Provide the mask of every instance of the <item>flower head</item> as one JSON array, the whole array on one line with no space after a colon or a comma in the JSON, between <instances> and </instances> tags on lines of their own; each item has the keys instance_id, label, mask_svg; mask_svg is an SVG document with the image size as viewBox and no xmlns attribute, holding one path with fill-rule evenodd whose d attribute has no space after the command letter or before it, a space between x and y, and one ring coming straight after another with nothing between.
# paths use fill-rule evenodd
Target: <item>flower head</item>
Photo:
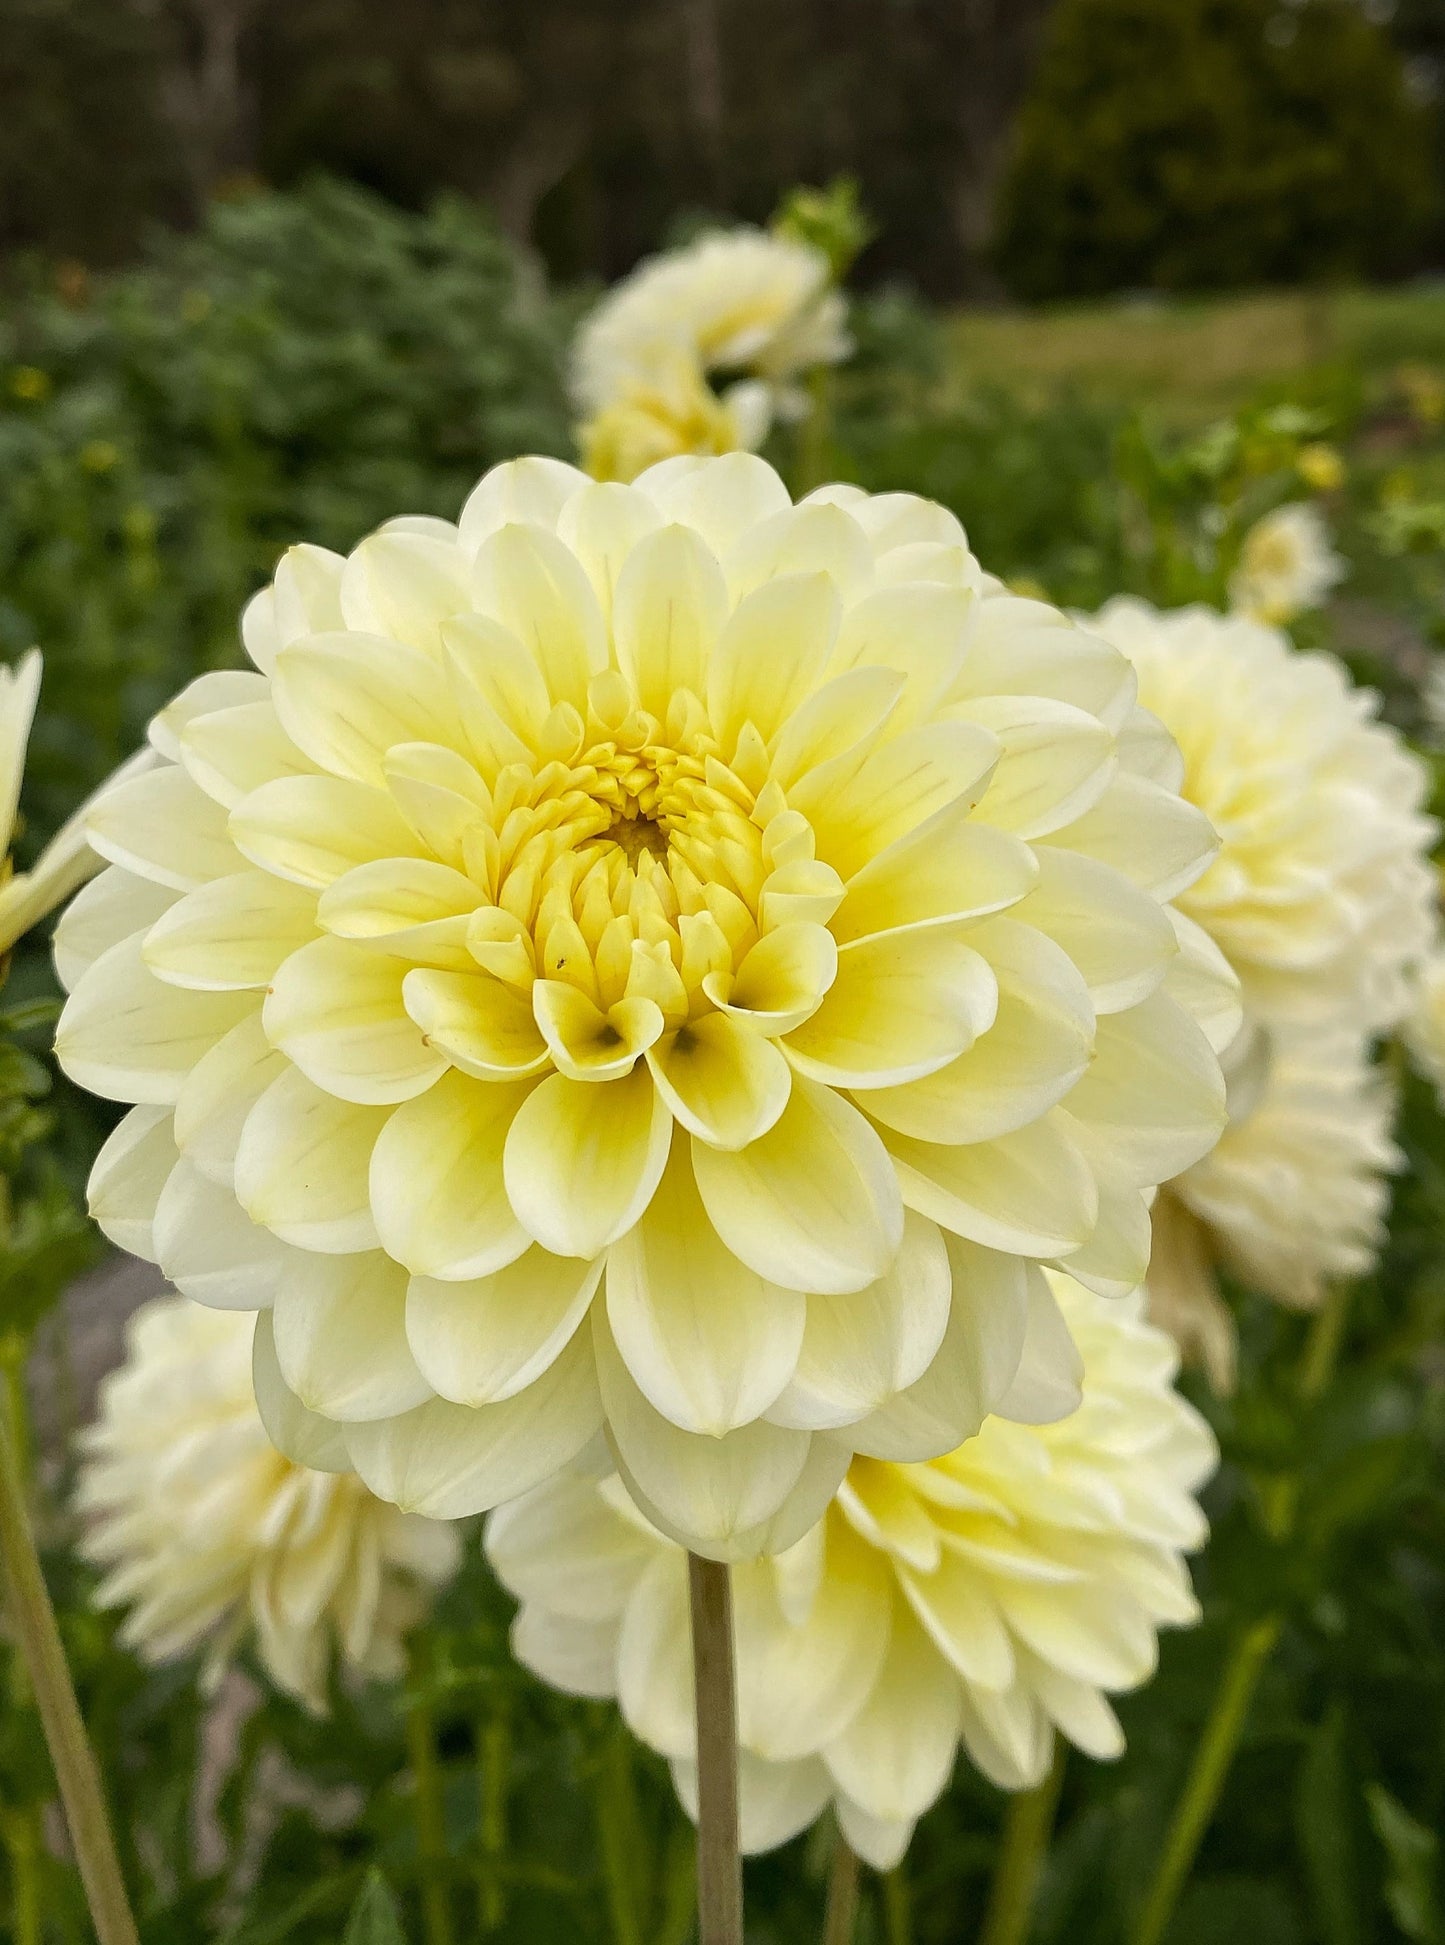
<instances>
[{"instance_id":1,"label":"flower head","mask_svg":"<svg viewBox=\"0 0 1445 1945\"><path fill-rule=\"evenodd\" d=\"M92 1090L136 1103L95 1164L91 1206L104 1229L204 1303L258 1309L257 1391L277 1439L302 1457L333 1423L371 1489L413 1509L451 1517L510 1499L574 1459L604 1425L622 1470L657 1524L724 1558L788 1544L820 1516L854 1452L919 1460L956 1447L1008 1387L1037 1263L1058 1259L1102 1289L1132 1288L1148 1256L1147 1193L1203 1154L1224 1124L1220 1045L1239 1017L1228 975L1162 900L1206 869L1215 841L1205 818L1152 774L1173 748L1136 715L1128 660L1042 604L989 594L956 520L920 499L831 487L796 507L762 461L741 454L658 466L632 487L597 484L555 461L516 461L483 480L459 522L395 522L341 558L296 548L245 617L255 672L203 676L154 723L163 766L109 794L90 833L113 867L70 908L56 942L70 997L56 1042L63 1066Z\"/></svg>"},{"instance_id":2,"label":"flower head","mask_svg":"<svg viewBox=\"0 0 1445 1945\"><path fill-rule=\"evenodd\" d=\"M760 379L768 387L772 408L786 418L804 408L796 379L819 366L840 362L850 351L844 298L833 286L827 255L809 244L746 227L707 233L688 246L651 258L609 292L581 327L575 351L574 390L583 412L590 416L615 404L634 385L652 381L661 347L671 345L705 372Z\"/></svg>"},{"instance_id":3,"label":"flower head","mask_svg":"<svg viewBox=\"0 0 1445 1945\"><path fill-rule=\"evenodd\" d=\"M455 1528L401 1513L373 1497L355 1477L305 1469L280 1456L262 1428L251 1385L251 1319L169 1297L146 1304L131 1322L127 1360L103 1385L99 1420L88 1430L76 1501L88 1525L83 1551L107 1571L96 1596L100 1606L128 1608L121 1638L151 1663L177 1657L208 1641L211 1675L248 1636L272 1680L314 1709L322 1708L334 1650L349 1668L386 1679L402 1672L402 1636L425 1612L424 1591L450 1577L460 1552Z\"/></svg>"},{"instance_id":4,"label":"flower head","mask_svg":"<svg viewBox=\"0 0 1445 1945\"><path fill-rule=\"evenodd\" d=\"M1302 612L1317 607L1347 572L1346 564L1330 544L1328 530L1318 509L1308 503L1288 503L1263 516L1246 534L1229 590L1232 609L1248 618L1272 626L1284 625Z\"/></svg>"},{"instance_id":5,"label":"flower head","mask_svg":"<svg viewBox=\"0 0 1445 1945\"><path fill-rule=\"evenodd\" d=\"M1162 1192L1155 1206L1154 1243L1148 1278L1150 1315L1173 1333L1187 1355L1199 1356L1219 1392L1234 1388L1236 1337L1232 1316L1217 1287L1215 1268L1219 1264L1248 1287L1294 1308L1315 1308L1332 1281L1359 1275L1371 1266L1384 1236L1389 1174L1404 1164L1390 1133L1396 1108L1395 1091L1373 1060L1363 1035L1341 1030L1261 1036L1231 1058L1231 1122L1215 1149Z\"/></svg>"},{"instance_id":6,"label":"flower head","mask_svg":"<svg viewBox=\"0 0 1445 1945\"><path fill-rule=\"evenodd\" d=\"M1182 771L1171 751L1162 773L1207 814L1223 841L1219 855L1208 871L1180 895L1179 906L1211 936L1240 977L1247 1005L1259 1019L1295 1027L1307 1022L1339 1022L1357 1031L1394 1024L1408 1004L1410 972L1428 948L1435 930L1435 880L1426 858L1436 828L1421 811L1428 792L1428 773L1395 730L1376 720L1377 699L1353 687L1345 667L1326 653L1296 653L1283 636L1254 622L1198 607L1162 613L1137 600L1120 597L1090 623L1130 657L1138 672L1140 703L1161 720L1182 751Z\"/></svg>"},{"instance_id":7,"label":"flower head","mask_svg":"<svg viewBox=\"0 0 1445 1945\"><path fill-rule=\"evenodd\" d=\"M646 376L629 377L614 398L578 430L582 467L593 479L629 483L654 464L681 454L714 455L755 448L766 434L770 408L766 390L756 382L743 381L717 397L690 356L662 344Z\"/></svg>"},{"instance_id":8,"label":"flower head","mask_svg":"<svg viewBox=\"0 0 1445 1945\"><path fill-rule=\"evenodd\" d=\"M825 1519L787 1554L734 1569L744 1848L765 1849L791 1838L832 1799L851 1845L881 1869L898 1861L916 1821L944 1789L960 1742L983 1773L1007 1790L1033 1786L1048 1772L1055 1730L1097 1759L1118 1755L1124 1740L1107 1694L1135 1687L1154 1671L1157 1629L1198 1618L1182 1555L1202 1544L1206 1527L1194 1496L1218 1458L1208 1426L1170 1387L1178 1360L1167 1337L1144 1322L1137 1297L1102 1300L1057 1274L1040 1296L1035 1338L1071 1333L1082 1359L1082 1403L1059 1423L1022 1424L991 1417L973 1440L929 1465L856 1460ZM485 1546L496 1572L522 1604L512 1636L517 1656L543 1678L570 1692L617 1696L631 1729L670 1760L684 1801L695 1805L694 1738L684 1556L635 1513L616 1482L562 1476L489 1517ZM1026 1357L1015 1409L1054 1411Z\"/></svg>"}]
</instances>

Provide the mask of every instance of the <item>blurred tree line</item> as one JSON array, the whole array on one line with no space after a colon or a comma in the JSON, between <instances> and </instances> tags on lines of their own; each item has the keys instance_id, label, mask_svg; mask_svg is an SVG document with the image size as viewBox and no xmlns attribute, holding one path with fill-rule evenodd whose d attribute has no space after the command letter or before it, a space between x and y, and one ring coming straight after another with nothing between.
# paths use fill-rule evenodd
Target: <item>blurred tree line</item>
<instances>
[{"instance_id":1,"label":"blurred tree line","mask_svg":"<svg viewBox=\"0 0 1445 1945\"><path fill-rule=\"evenodd\" d=\"M1039 296L1141 285L1176 287L1405 272L1429 263L1439 243L1445 158L1439 82L1445 62L1445 0L788 0L406 0L0 0L0 247L101 264L129 258L154 222L193 227L211 199L257 179L283 187L319 169L349 177L410 208L449 188L488 201L511 237L536 247L560 277L613 277L662 241L686 211L723 211L760 221L791 183L854 173L880 231L863 270L872 279L900 274L940 297L999 287Z\"/></svg>"}]
</instances>

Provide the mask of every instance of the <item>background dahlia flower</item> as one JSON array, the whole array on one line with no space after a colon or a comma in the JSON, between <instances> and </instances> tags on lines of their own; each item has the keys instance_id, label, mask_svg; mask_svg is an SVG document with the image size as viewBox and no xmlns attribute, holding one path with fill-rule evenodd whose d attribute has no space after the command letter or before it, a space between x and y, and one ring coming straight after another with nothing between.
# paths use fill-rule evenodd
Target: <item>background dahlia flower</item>
<instances>
[{"instance_id":1,"label":"background dahlia flower","mask_svg":"<svg viewBox=\"0 0 1445 1945\"><path fill-rule=\"evenodd\" d=\"M1166 613L1125 596L1111 602L1089 623L1130 657L1138 673L1140 703L1159 718L1179 745L1183 764L1168 779L1207 814L1223 842L1212 866L1179 896L1179 905L1213 938L1241 979L1247 1009L1260 1020L1296 1027L1318 1022L1363 1031L1394 1026L1409 1004L1412 972L1432 943L1436 927L1436 879L1427 857L1437 830L1421 810L1429 791L1428 771L1395 730L1377 720L1378 698L1354 687L1344 666L1330 654L1295 652L1286 637L1247 619L1196 606Z\"/></svg>"},{"instance_id":2,"label":"background dahlia flower","mask_svg":"<svg viewBox=\"0 0 1445 1945\"><path fill-rule=\"evenodd\" d=\"M1229 588L1230 606L1236 613L1271 626L1284 625L1305 611L1319 606L1347 572L1346 562L1332 547L1324 518L1315 506L1297 502L1284 505L1263 516L1246 534Z\"/></svg>"},{"instance_id":3,"label":"background dahlia flower","mask_svg":"<svg viewBox=\"0 0 1445 1945\"><path fill-rule=\"evenodd\" d=\"M1340 1029L1258 1036L1248 1055L1226 1055L1227 1072L1237 1061L1244 1070L1230 1075L1231 1122L1215 1149L1161 1192L1154 1209L1153 1249L1148 1276L1150 1315L1173 1334L1187 1356L1201 1360L1216 1391L1232 1391L1237 1363L1234 1319L1218 1288L1215 1269L1221 1265L1246 1286L1293 1308L1313 1309L1323 1300L1328 1284L1369 1270L1384 1239L1390 1176L1405 1160L1391 1137L1397 1103L1395 1086L1372 1061L1369 1044L1360 1034Z\"/></svg>"},{"instance_id":4,"label":"background dahlia flower","mask_svg":"<svg viewBox=\"0 0 1445 1945\"><path fill-rule=\"evenodd\" d=\"M130 1323L127 1360L102 1385L99 1420L86 1432L76 1502L86 1522L85 1555L107 1571L95 1597L99 1606L128 1609L120 1637L149 1662L167 1661L209 1640L208 1673L213 1677L247 1638L273 1681L314 1709L322 1708L334 1653L352 1670L387 1679L403 1672L403 1636L426 1611L426 1591L450 1578L460 1553L456 1528L405 1514L378 1500L352 1475L307 1470L280 1456L260 1423L251 1382L251 1323L243 1314L202 1309L183 1298L164 1298L145 1305Z\"/></svg>"},{"instance_id":5,"label":"background dahlia flower","mask_svg":"<svg viewBox=\"0 0 1445 1945\"><path fill-rule=\"evenodd\" d=\"M1060 1422L1028 1426L993 1417L960 1450L925 1465L856 1460L824 1520L787 1553L734 1569L743 1848L764 1851L804 1829L831 1799L851 1847L881 1870L898 1862L920 1817L945 1789L959 1742L982 1772L1006 1790L1030 1788L1048 1773L1055 1730L1096 1759L1120 1754L1124 1737L1107 1695L1146 1681L1156 1664L1156 1630L1198 1618L1182 1555L1202 1545L1207 1528L1194 1496L1218 1461L1209 1427L1171 1387L1178 1360L1169 1338L1143 1321L1138 1296L1103 1300L1056 1273L1050 1331L1065 1320L1082 1357L1082 1403ZM631 1730L670 1760L680 1795L695 1814L694 1736L684 1555L635 1512L618 1481L561 1476L489 1516L485 1544L493 1568L522 1605L513 1629L514 1652L540 1677L571 1693L617 1697Z\"/></svg>"},{"instance_id":6,"label":"background dahlia flower","mask_svg":"<svg viewBox=\"0 0 1445 1945\"><path fill-rule=\"evenodd\" d=\"M573 389L581 410L589 417L613 404L638 382L647 383L656 369L659 347L669 346L689 356L703 372L760 380L766 387L769 410L787 419L806 411L806 395L796 382L814 368L841 362L853 348L846 329L846 303L834 285L827 256L812 245L749 227L706 233L685 247L650 258L610 290L581 326L574 351Z\"/></svg>"},{"instance_id":7,"label":"background dahlia flower","mask_svg":"<svg viewBox=\"0 0 1445 1945\"><path fill-rule=\"evenodd\" d=\"M691 354L661 344L645 376L631 376L621 384L615 397L577 430L582 469L595 479L628 483L657 462L683 454L712 455L756 448L766 436L771 408L766 387L749 380L729 387L721 398L714 394Z\"/></svg>"},{"instance_id":8,"label":"background dahlia flower","mask_svg":"<svg viewBox=\"0 0 1445 1945\"><path fill-rule=\"evenodd\" d=\"M1435 951L1421 967L1405 1024L1404 1037L1408 1051L1417 1067L1434 1085L1439 1095L1445 1099L1445 952Z\"/></svg>"},{"instance_id":9,"label":"background dahlia flower","mask_svg":"<svg viewBox=\"0 0 1445 1945\"><path fill-rule=\"evenodd\" d=\"M956 520L924 500L830 487L797 506L758 458L668 461L630 486L597 484L554 460L515 461L486 476L459 521L397 521L341 557L297 547L244 618L254 671L203 676L152 725L163 766L108 794L90 836L113 866L70 907L56 940L68 1001L56 1049L76 1081L134 1106L96 1160L89 1195L100 1226L203 1303L259 1311L255 1379L267 1425L298 1460L344 1448L371 1490L414 1510L455 1517L510 1499L574 1460L604 1426L619 1468L657 1525L720 1559L790 1545L822 1514L855 1452L904 1461L954 1449L1009 1389L1045 1261L1112 1292L1132 1288L1148 1260L1148 1193L1206 1153L1225 1120L1217 1057L1239 1019L1228 968L1164 901L1207 869L1216 842L1204 816L1174 793L1174 746L1136 707L1128 659L1044 604L988 593Z\"/></svg>"}]
</instances>

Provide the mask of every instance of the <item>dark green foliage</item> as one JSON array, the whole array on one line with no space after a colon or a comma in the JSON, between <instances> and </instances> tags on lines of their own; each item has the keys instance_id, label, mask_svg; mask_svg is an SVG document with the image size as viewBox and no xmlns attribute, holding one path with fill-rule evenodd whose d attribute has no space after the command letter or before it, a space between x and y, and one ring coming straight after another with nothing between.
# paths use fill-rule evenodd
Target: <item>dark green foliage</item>
<instances>
[{"instance_id":1,"label":"dark green foliage","mask_svg":"<svg viewBox=\"0 0 1445 1945\"><path fill-rule=\"evenodd\" d=\"M285 546L300 538L343 549L398 509L455 516L466 491L488 464L522 450L564 451L567 439L557 320L481 210L453 199L412 217L351 188L320 182L296 197L264 196L217 206L199 236L163 242L149 266L97 286L76 305L38 289L10 310L0 327L0 649L8 660L35 641L46 650L45 686L26 790L33 842L139 741L150 714L196 671L238 659L237 615Z\"/></svg>"},{"instance_id":2,"label":"dark green foliage","mask_svg":"<svg viewBox=\"0 0 1445 1945\"><path fill-rule=\"evenodd\" d=\"M1435 196L1424 118L1408 96L1399 57L1362 8L1344 0L1059 0L1035 86L1016 124L1012 167L1003 188L997 221L997 261L1012 290L1031 298L1145 287L1173 290L1397 273L1412 263Z\"/></svg>"}]
</instances>

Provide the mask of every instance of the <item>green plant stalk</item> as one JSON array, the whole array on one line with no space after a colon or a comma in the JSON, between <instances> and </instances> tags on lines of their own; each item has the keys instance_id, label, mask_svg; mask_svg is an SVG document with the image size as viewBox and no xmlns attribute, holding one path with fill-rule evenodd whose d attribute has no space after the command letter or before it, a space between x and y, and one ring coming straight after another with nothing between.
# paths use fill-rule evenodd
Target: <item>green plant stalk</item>
<instances>
[{"instance_id":1,"label":"green plant stalk","mask_svg":"<svg viewBox=\"0 0 1445 1945\"><path fill-rule=\"evenodd\" d=\"M40 1832L38 1812L31 1807L7 1812L3 1819L5 1842L10 1864L12 1899L12 1934L14 1945L42 1945L41 1905L39 1875Z\"/></svg>"},{"instance_id":2,"label":"green plant stalk","mask_svg":"<svg viewBox=\"0 0 1445 1945\"><path fill-rule=\"evenodd\" d=\"M823 1938L823 1945L854 1945L859 1894L859 1863L841 1830L835 1838L829 1877Z\"/></svg>"},{"instance_id":3,"label":"green plant stalk","mask_svg":"<svg viewBox=\"0 0 1445 1945\"><path fill-rule=\"evenodd\" d=\"M698 1945L743 1945L743 1900L738 1808L738 1756L735 1671L730 1568L690 1553L688 1559L698 1758L698 1815L697 1860Z\"/></svg>"},{"instance_id":4,"label":"green plant stalk","mask_svg":"<svg viewBox=\"0 0 1445 1945\"><path fill-rule=\"evenodd\" d=\"M627 1731L619 1721L612 1726L596 1771L595 1810L599 1854L614 1945L644 1945L644 1930L638 1909L635 1865L639 1846L635 1782Z\"/></svg>"},{"instance_id":5,"label":"green plant stalk","mask_svg":"<svg viewBox=\"0 0 1445 1945\"><path fill-rule=\"evenodd\" d=\"M1132 1941L1132 1945L1158 1945L1163 1938L1212 1816L1241 1736L1258 1681L1281 1630L1282 1616L1272 1613L1255 1622L1240 1635L1225 1666L1223 1677L1195 1755Z\"/></svg>"},{"instance_id":6,"label":"green plant stalk","mask_svg":"<svg viewBox=\"0 0 1445 1945\"><path fill-rule=\"evenodd\" d=\"M26 1664L60 1792L72 1845L100 1945L138 1945L138 1936L119 1866L99 1772L86 1734L30 1527L12 1397L14 1358L6 1358L8 1383L0 1391L0 1552L15 1635Z\"/></svg>"},{"instance_id":7,"label":"green plant stalk","mask_svg":"<svg viewBox=\"0 0 1445 1945\"><path fill-rule=\"evenodd\" d=\"M1242 1734L1259 1679L1283 1629L1284 1615L1275 1611L1259 1618L1240 1634L1226 1662L1214 1703L1175 1810L1131 1945L1160 1945L1219 1799ZM1344 1337L1351 1295L1349 1284L1332 1285L1311 1322L1295 1384L1302 1403L1311 1404L1324 1394L1333 1378ZM1265 1525L1277 1543L1286 1544L1292 1535L1299 1497L1299 1477L1291 1472L1269 1481L1261 1499Z\"/></svg>"},{"instance_id":8,"label":"green plant stalk","mask_svg":"<svg viewBox=\"0 0 1445 1945\"><path fill-rule=\"evenodd\" d=\"M1029 1934L1037 1890L1048 1851L1067 1759L1067 1744L1056 1735L1053 1759L1047 1777L1033 1789L1015 1794L1010 1800L979 1945L1023 1945Z\"/></svg>"},{"instance_id":9,"label":"green plant stalk","mask_svg":"<svg viewBox=\"0 0 1445 1945\"><path fill-rule=\"evenodd\" d=\"M500 1929L505 1915L505 1893L501 1873L507 1845L507 1810L511 1744L511 1724L503 1702L485 1724L480 1739L478 1787L479 1791L479 1835L482 1865L478 1905L479 1925L484 1936Z\"/></svg>"},{"instance_id":10,"label":"green plant stalk","mask_svg":"<svg viewBox=\"0 0 1445 1945\"><path fill-rule=\"evenodd\" d=\"M436 1756L433 1719L429 1705L413 1697L406 1711L406 1738L413 1779L413 1800L420 1871L424 1931L427 1945L455 1945L447 1878L447 1848L440 1774Z\"/></svg>"},{"instance_id":11,"label":"green plant stalk","mask_svg":"<svg viewBox=\"0 0 1445 1945\"><path fill-rule=\"evenodd\" d=\"M912 1906L911 1891L906 1870L906 1860L882 1876L884 1935L887 1945L912 1945Z\"/></svg>"}]
</instances>

